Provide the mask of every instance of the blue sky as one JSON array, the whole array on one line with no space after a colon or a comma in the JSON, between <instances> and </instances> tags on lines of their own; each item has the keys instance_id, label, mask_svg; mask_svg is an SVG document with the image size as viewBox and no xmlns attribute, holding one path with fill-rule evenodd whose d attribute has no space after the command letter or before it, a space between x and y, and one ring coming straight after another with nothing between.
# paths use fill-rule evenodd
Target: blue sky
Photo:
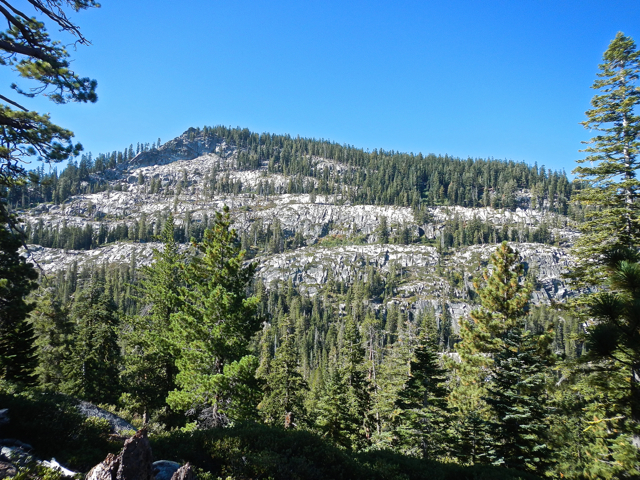
<instances>
[{"instance_id":1,"label":"blue sky","mask_svg":"<svg viewBox=\"0 0 640 480\"><path fill-rule=\"evenodd\" d=\"M619 30L640 42L640 4L637 0L603 1L520 0L502 1L296 1L192 0L185 2L162 0L104 0L101 8L73 16L93 45L72 51L76 72L97 79L99 101L92 105L80 104L57 106L43 100L25 101L27 107L50 112L54 121L74 131L77 139L93 154L115 150L140 142L168 141L190 127L222 124L269 132L324 138L358 147L523 161L570 172L580 154L581 142L591 136L580 124L594 91L590 88L607 45ZM0 79L6 86L12 81L4 71Z\"/></svg>"}]
</instances>

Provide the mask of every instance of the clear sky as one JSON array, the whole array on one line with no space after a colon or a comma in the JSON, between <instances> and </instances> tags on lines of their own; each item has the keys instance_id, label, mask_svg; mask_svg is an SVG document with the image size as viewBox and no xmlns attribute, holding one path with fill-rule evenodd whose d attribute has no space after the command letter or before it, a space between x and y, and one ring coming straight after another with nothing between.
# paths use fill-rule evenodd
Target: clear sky
<instances>
[{"instance_id":1,"label":"clear sky","mask_svg":"<svg viewBox=\"0 0 640 480\"><path fill-rule=\"evenodd\" d=\"M343 1L153 0L103 0L102 8L73 16L93 45L72 52L76 72L98 80L98 103L57 106L43 100L24 100L26 107L51 112L53 121L74 131L77 139L93 154L117 150L138 142L165 142L192 126L216 125L239 126L255 131L323 138L364 148L516 160L571 172L583 141L592 135L580 125L594 92L591 87L604 51L619 30L640 42L640 0L554 0ZM11 79L4 71L0 77L6 91Z\"/></svg>"}]
</instances>

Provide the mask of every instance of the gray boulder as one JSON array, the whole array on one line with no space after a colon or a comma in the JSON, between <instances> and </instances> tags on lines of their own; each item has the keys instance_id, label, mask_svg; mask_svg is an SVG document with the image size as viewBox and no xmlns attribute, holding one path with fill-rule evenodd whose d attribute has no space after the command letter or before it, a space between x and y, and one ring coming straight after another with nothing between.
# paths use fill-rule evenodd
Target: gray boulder
<instances>
[{"instance_id":1,"label":"gray boulder","mask_svg":"<svg viewBox=\"0 0 640 480\"><path fill-rule=\"evenodd\" d=\"M156 480L171 480L175 472L179 470L181 466L179 463L171 461L165 460L160 460L152 463L153 473Z\"/></svg>"},{"instance_id":2,"label":"gray boulder","mask_svg":"<svg viewBox=\"0 0 640 480\"><path fill-rule=\"evenodd\" d=\"M94 417L106 419L111 426L112 432L120 435L125 434L129 434L138 430L125 420L114 414L85 401L81 401L77 406L79 412L86 417Z\"/></svg>"}]
</instances>

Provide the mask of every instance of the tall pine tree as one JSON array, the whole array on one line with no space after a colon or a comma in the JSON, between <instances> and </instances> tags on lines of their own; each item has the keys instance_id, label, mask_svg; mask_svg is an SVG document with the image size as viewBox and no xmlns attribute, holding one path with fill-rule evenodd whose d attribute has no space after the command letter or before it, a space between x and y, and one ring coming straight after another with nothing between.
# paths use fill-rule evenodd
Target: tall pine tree
<instances>
[{"instance_id":1,"label":"tall pine tree","mask_svg":"<svg viewBox=\"0 0 640 480\"><path fill-rule=\"evenodd\" d=\"M90 283L78 294L70 312L70 318L74 326L73 338L71 343L70 352L65 365L65 380L62 391L95 403L106 403L115 404L119 397L119 368L121 359L117 333L119 321L115 304L109 291L101 281L95 281Z\"/></svg>"},{"instance_id":2,"label":"tall pine tree","mask_svg":"<svg viewBox=\"0 0 640 480\"><path fill-rule=\"evenodd\" d=\"M33 307L32 303L26 302L25 298L36 286L37 273L31 264L19 252L22 242L19 236L9 225L17 220L10 216L2 198L0 198L0 378L22 383L33 383L33 371L36 365L33 328L27 321L26 317Z\"/></svg>"},{"instance_id":3,"label":"tall pine tree","mask_svg":"<svg viewBox=\"0 0 640 480\"><path fill-rule=\"evenodd\" d=\"M637 171L640 166L640 117L638 110L640 103L640 54L633 39L619 32L604 53L598 76L592 87L598 91L591 101L592 108L586 112L587 120L583 122L584 127L599 133L587 142L586 157L578 161L581 165L574 170L583 185L575 199L592 207L586 210L587 218L579 227L586 234L578 237L573 252L581 261L572 275L580 282L599 283L607 276L603 269L603 253L614 248L626 247L630 248L640 246L640 181L637 177Z\"/></svg>"},{"instance_id":4,"label":"tall pine tree","mask_svg":"<svg viewBox=\"0 0 640 480\"><path fill-rule=\"evenodd\" d=\"M179 312L171 316L173 346L182 353L177 360L178 374L176 378L178 388L169 393L168 402L175 409L199 411L204 425L224 423L230 419L241 419L254 415L260 392L255 377L258 362L257 358L249 353L249 340L259 327L260 321L255 314L259 298L247 296L247 288L252 279L255 268L254 264L244 265L245 252L241 250L235 230L231 228L231 219L228 207L224 207L224 213L217 213L213 227L205 231L203 242L196 245L200 255L192 259L185 269L189 287L180 289L184 304Z\"/></svg>"},{"instance_id":5,"label":"tall pine tree","mask_svg":"<svg viewBox=\"0 0 640 480\"><path fill-rule=\"evenodd\" d=\"M163 243L162 250L153 249L153 262L141 269L139 283L136 287L135 299L141 307L140 313L129 320L130 324L124 335L126 349L125 366L123 377L127 392L125 398L128 407L141 412L146 423L149 411L163 407L170 392L176 388L176 357L180 354L171 341L171 315L178 313L182 305L179 289L184 285L183 266L185 259L174 239L175 222L171 213L163 226L160 238Z\"/></svg>"},{"instance_id":6,"label":"tall pine tree","mask_svg":"<svg viewBox=\"0 0 640 480\"><path fill-rule=\"evenodd\" d=\"M266 423L281 426L285 424L285 419L289 416L296 424L305 421L306 413L304 405L304 397L310 388L300 372L299 357L295 344L295 336L293 330L293 324L289 317L285 317L283 334L274 357L260 377L264 380L264 395L258 407L261 416Z\"/></svg>"}]
</instances>

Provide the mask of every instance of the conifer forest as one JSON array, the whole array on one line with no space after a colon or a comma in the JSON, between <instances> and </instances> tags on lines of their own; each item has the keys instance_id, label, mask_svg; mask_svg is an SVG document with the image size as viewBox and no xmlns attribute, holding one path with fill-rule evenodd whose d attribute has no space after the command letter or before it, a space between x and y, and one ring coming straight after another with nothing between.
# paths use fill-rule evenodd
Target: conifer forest
<instances>
[{"instance_id":1,"label":"conifer forest","mask_svg":"<svg viewBox=\"0 0 640 480\"><path fill-rule=\"evenodd\" d=\"M190 128L176 139L133 145L95 156L73 144L69 131L1 96L0 119L0 411L6 408L11 421L0 425L0 436L26 442L33 458L50 459L84 475L110 453L117 454L135 430L146 430L155 458L190 464L201 479L472 479L625 479L640 478L640 180L640 53L633 39L619 32L604 52L584 124L593 134L572 174L514 161L363 149L322 139L295 137L221 126ZM42 25L0 5L11 26L0 39L1 57L52 91L51 99L59 103L95 101L96 84L68 70L68 53L43 34ZM48 2L34 0L49 20L84 40L74 24ZM19 466L16 478L62 478L62 473L32 462ZM129 430L116 431L105 418L81 415L81 401L128 422ZM26 170L25 155L40 155L49 165ZM93 1L80 1L75 10L97 6ZM30 58L25 43L42 52Z\"/></svg>"}]
</instances>

